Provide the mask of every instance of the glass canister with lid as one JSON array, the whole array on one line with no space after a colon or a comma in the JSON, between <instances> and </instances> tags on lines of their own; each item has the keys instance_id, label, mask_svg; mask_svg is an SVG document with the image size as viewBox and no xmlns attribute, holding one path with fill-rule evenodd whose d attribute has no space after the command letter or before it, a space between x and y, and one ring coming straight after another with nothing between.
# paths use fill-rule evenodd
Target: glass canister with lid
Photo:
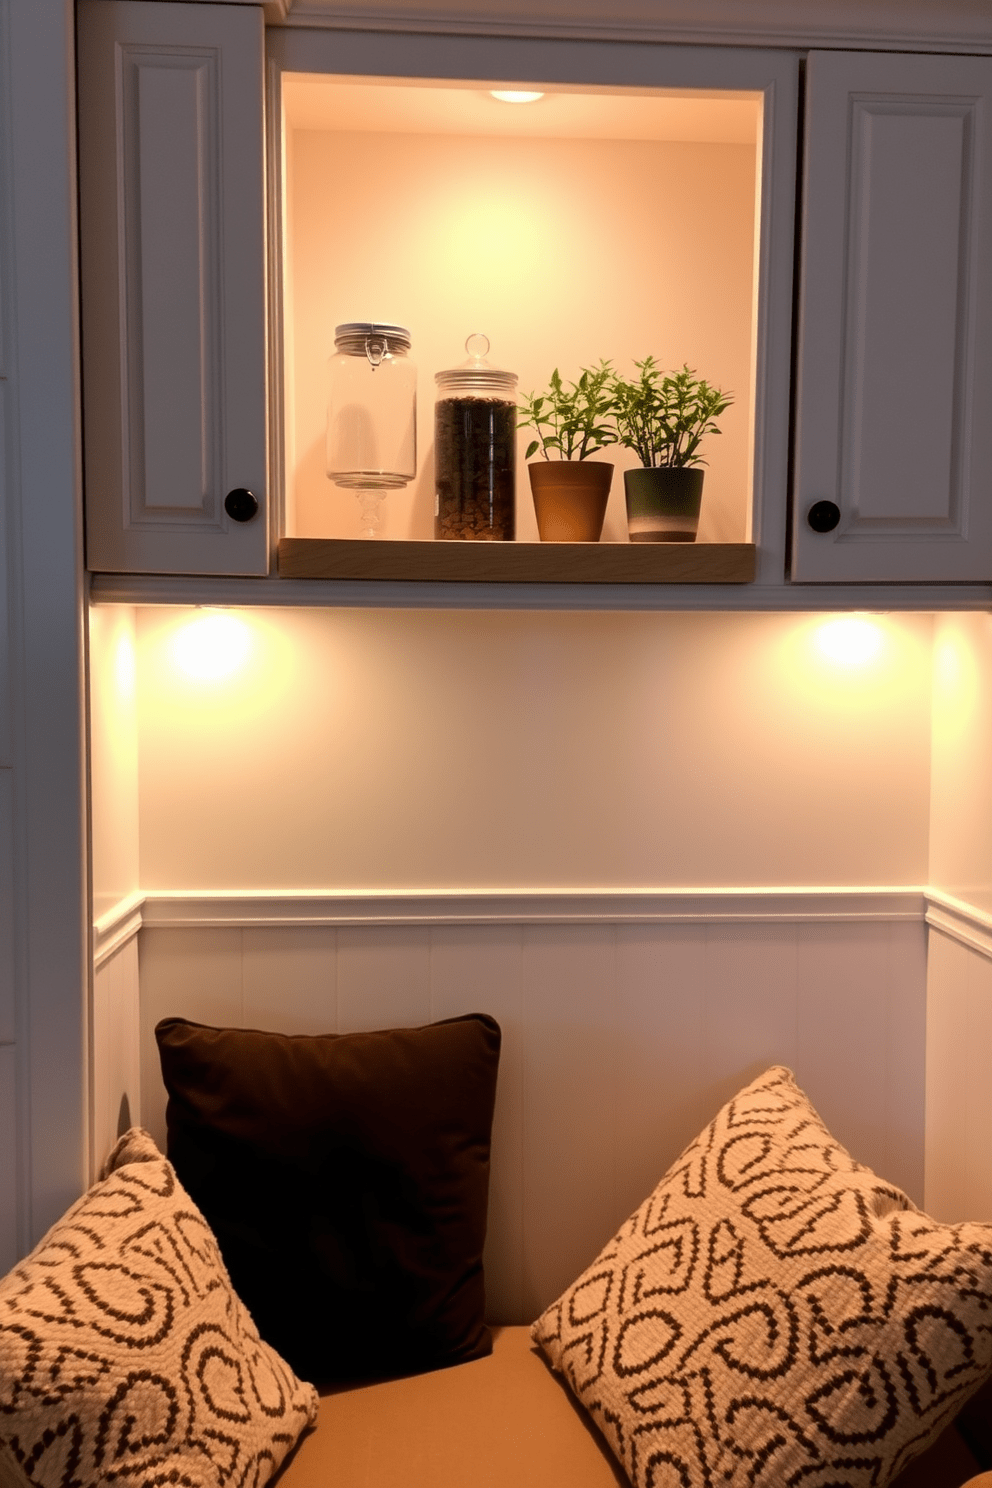
<instances>
[{"instance_id":1,"label":"glass canister with lid","mask_svg":"<svg viewBox=\"0 0 992 1488\"><path fill-rule=\"evenodd\" d=\"M329 362L329 390L326 433L326 474L337 486L355 490L361 502L365 535L376 536L379 523L379 503L387 491L405 486L416 475L416 368L409 356L411 333L404 327L386 323L361 322L338 325L335 330L335 351Z\"/></svg>"},{"instance_id":2,"label":"glass canister with lid","mask_svg":"<svg viewBox=\"0 0 992 1488\"><path fill-rule=\"evenodd\" d=\"M487 360L489 340L476 332L465 341L469 359L460 366L436 373L437 397L435 408L435 538L443 540L513 540L515 536L516 393L517 374L492 367Z\"/></svg>"}]
</instances>

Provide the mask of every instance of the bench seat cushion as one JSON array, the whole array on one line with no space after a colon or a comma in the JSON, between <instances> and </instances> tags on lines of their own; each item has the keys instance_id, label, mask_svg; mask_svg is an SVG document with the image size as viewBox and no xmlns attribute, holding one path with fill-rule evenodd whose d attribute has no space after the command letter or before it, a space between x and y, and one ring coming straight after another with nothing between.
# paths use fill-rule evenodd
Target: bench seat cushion
<instances>
[{"instance_id":1,"label":"bench seat cushion","mask_svg":"<svg viewBox=\"0 0 992 1488\"><path fill-rule=\"evenodd\" d=\"M493 1328L493 1353L487 1357L426 1374L321 1394L317 1430L304 1437L279 1479L280 1488L325 1488L336 1484L354 1488L557 1488L614 1488L627 1482L600 1437L532 1345L527 1327Z\"/></svg>"},{"instance_id":2,"label":"bench seat cushion","mask_svg":"<svg viewBox=\"0 0 992 1488\"><path fill-rule=\"evenodd\" d=\"M593 1426L532 1344L526 1327L495 1328L492 1356L413 1377L321 1394L317 1430L305 1436L279 1478L279 1488L324 1488L342 1484L353 1488L529 1488L627 1488L627 1480ZM979 1468L953 1426L899 1478L892 1488L960 1488ZM992 1474L981 1480L982 1488L992 1488Z\"/></svg>"}]
</instances>

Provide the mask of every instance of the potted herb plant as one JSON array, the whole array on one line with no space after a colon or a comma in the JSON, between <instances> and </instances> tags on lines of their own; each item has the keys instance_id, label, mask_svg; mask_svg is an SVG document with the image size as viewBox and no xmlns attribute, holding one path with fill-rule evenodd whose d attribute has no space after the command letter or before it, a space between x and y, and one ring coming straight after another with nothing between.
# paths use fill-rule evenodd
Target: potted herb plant
<instances>
[{"instance_id":1,"label":"potted herb plant","mask_svg":"<svg viewBox=\"0 0 992 1488\"><path fill-rule=\"evenodd\" d=\"M577 382L565 384L557 368L553 371L546 392L526 395L518 412L518 426L533 428L538 436L526 448L527 461L540 450L541 459L527 465L541 541L594 542L600 539L614 467L611 463L590 458L618 439L612 420L612 396L610 388L614 375L611 365L604 360L597 367L581 370Z\"/></svg>"},{"instance_id":2,"label":"potted herb plant","mask_svg":"<svg viewBox=\"0 0 992 1488\"><path fill-rule=\"evenodd\" d=\"M704 474L698 448L704 436L721 432L715 420L732 404L733 397L696 376L686 364L679 372L664 375L652 355L642 361L634 363L639 377L628 380L614 373L604 391L611 399L618 443L637 452L642 467L624 473L629 538L633 542L660 541L694 542L697 530Z\"/></svg>"}]
</instances>

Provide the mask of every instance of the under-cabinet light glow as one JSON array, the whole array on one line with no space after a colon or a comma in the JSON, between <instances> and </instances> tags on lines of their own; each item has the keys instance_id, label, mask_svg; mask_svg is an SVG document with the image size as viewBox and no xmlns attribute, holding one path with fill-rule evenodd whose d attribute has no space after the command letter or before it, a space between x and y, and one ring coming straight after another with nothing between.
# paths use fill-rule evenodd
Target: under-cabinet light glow
<instances>
[{"instance_id":1,"label":"under-cabinet light glow","mask_svg":"<svg viewBox=\"0 0 992 1488\"><path fill-rule=\"evenodd\" d=\"M874 660L879 654L882 644L882 632L880 626L868 617L855 615L835 618L823 622L817 629L816 644L821 655L826 659L837 664L847 666L862 666Z\"/></svg>"},{"instance_id":2,"label":"under-cabinet light glow","mask_svg":"<svg viewBox=\"0 0 992 1488\"><path fill-rule=\"evenodd\" d=\"M251 635L248 625L235 615L222 611L206 611L197 614L177 631L173 641L173 655L177 666L187 677L199 681L217 681L231 677L244 668L251 649Z\"/></svg>"},{"instance_id":3,"label":"under-cabinet light glow","mask_svg":"<svg viewBox=\"0 0 992 1488\"><path fill-rule=\"evenodd\" d=\"M532 103L541 99L545 96L543 92L519 90L490 90L493 98L506 103L519 104Z\"/></svg>"},{"instance_id":4,"label":"under-cabinet light glow","mask_svg":"<svg viewBox=\"0 0 992 1488\"><path fill-rule=\"evenodd\" d=\"M135 697L136 671L136 661L133 641L130 634L123 634L118 637L114 655L114 672L119 698L130 700Z\"/></svg>"},{"instance_id":5,"label":"under-cabinet light glow","mask_svg":"<svg viewBox=\"0 0 992 1488\"><path fill-rule=\"evenodd\" d=\"M974 734L976 708L979 704L981 665L976 649L975 618L943 617L934 648L933 699L934 744L943 743L957 745Z\"/></svg>"}]
</instances>

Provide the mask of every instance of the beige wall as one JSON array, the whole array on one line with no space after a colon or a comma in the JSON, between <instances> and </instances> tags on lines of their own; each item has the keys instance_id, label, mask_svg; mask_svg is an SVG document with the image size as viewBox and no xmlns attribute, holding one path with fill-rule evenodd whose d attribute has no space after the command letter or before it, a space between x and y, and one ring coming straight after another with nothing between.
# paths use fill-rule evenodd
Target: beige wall
<instances>
[{"instance_id":1,"label":"beige wall","mask_svg":"<svg viewBox=\"0 0 992 1488\"><path fill-rule=\"evenodd\" d=\"M930 726L930 619L883 617L871 622L879 654L860 665L831 659L818 646L829 617L724 614L550 613L306 610L251 613L146 609L137 618L140 734L141 883L144 889L473 888L924 884L927 880ZM202 624L231 627L227 643L244 654L230 675L197 677L184 672L176 648L191 644L192 668L209 671L210 649L195 639Z\"/></svg>"},{"instance_id":2,"label":"beige wall","mask_svg":"<svg viewBox=\"0 0 992 1488\"><path fill-rule=\"evenodd\" d=\"M933 885L986 911L992 911L992 615L979 613L936 616L934 639L931 856L931 881Z\"/></svg>"},{"instance_id":3,"label":"beige wall","mask_svg":"<svg viewBox=\"0 0 992 1488\"><path fill-rule=\"evenodd\" d=\"M985 614L938 615L935 620L933 662L931 813L931 881L935 889L975 907L980 914L963 923L954 917L940 919L929 929L927 968L926 1164L926 1208L943 1220L992 1219L992 1168L989 1161L992 1133L992 934L986 917L992 909L992 616Z\"/></svg>"},{"instance_id":4,"label":"beige wall","mask_svg":"<svg viewBox=\"0 0 992 1488\"><path fill-rule=\"evenodd\" d=\"M135 637L135 611L129 607L94 607L89 611L90 689L90 748L93 892L95 920L139 888L137 708Z\"/></svg>"},{"instance_id":5,"label":"beige wall","mask_svg":"<svg viewBox=\"0 0 992 1488\"><path fill-rule=\"evenodd\" d=\"M409 326L419 375L419 476L406 490L390 494L385 504L385 537L432 537L434 372L463 362L466 335L481 329L491 338L491 362L518 373L520 392L542 389L556 364L567 380L603 356L634 376L632 360L653 353L666 369L687 363L737 399L703 449L708 462L700 539L745 541L750 507L749 439L751 398L755 159L754 145L647 141L335 133L298 130L291 136L288 192L288 483L291 530L302 536L359 536L355 494L335 487L324 475L326 368L336 323L374 318ZM617 477L603 538L626 541L622 481ZM525 476L518 478L518 538L538 540ZM616 454L618 470L640 463L630 451ZM520 433L520 470L529 434Z\"/></svg>"}]
</instances>

